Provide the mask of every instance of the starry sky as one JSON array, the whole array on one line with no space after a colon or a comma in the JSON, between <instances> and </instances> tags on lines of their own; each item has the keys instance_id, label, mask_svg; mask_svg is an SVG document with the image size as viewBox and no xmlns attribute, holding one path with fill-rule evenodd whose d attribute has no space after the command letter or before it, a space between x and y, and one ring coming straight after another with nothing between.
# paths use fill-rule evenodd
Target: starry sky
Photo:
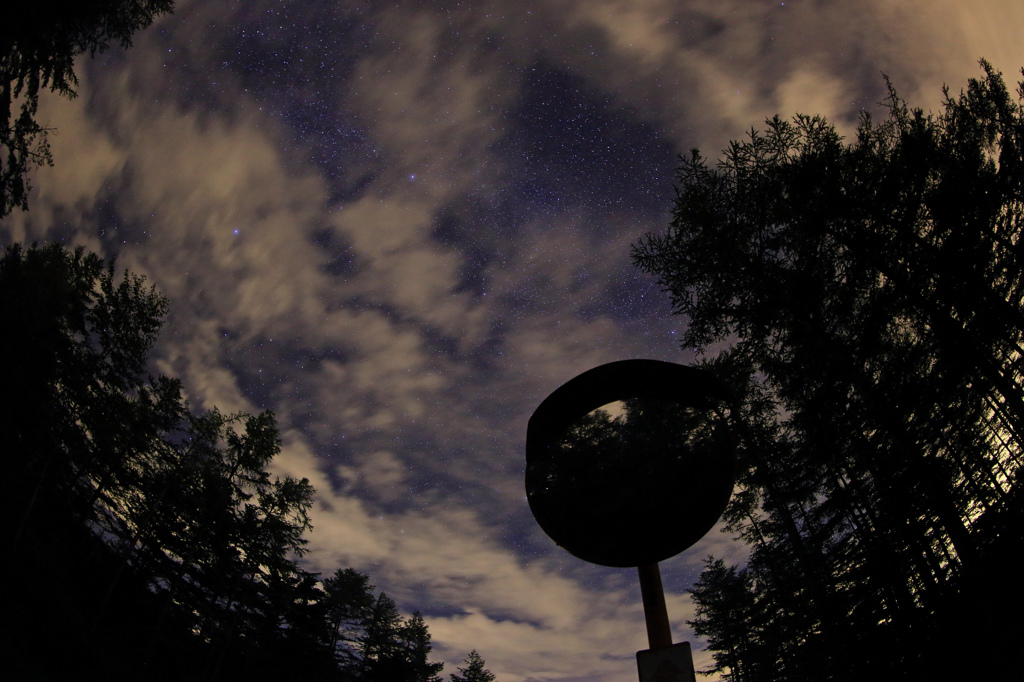
<instances>
[{"instance_id":1,"label":"starry sky","mask_svg":"<svg viewBox=\"0 0 1024 682\"><path fill-rule=\"evenodd\" d=\"M0 243L50 241L84 245L153 282L172 301L152 369L181 378L193 408L275 412L285 444L274 471L310 479L318 491L305 567L326 573L348 565L364 572L406 612L423 611L446 678L474 647L502 682L635 680L635 652L647 646L635 571L592 566L570 556L544 536L529 513L523 486L526 421L542 399L572 376L607 361L642 357L688 363L694 356L675 341L685 320L672 317L668 297L629 262L629 244L668 223L677 155L697 146L710 157L771 115L824 114L850 136L862 111L881 115L885 73L911 104L936 111L944 82L958 92L985 57L1014 82L1024 61L1024 0L689 0L372 1L178 0L176 11L136 36L134 48L80 61L77 99L43 98L39 120L59 130L51 139L55 166L35 171L29 211L0 220ZM714 531L695 547L661 565L675 640L694 640L685 622L693 614L686 592L708 553L740 563L744 548ZM697 668L711 661L698 647Z\"/></svg>"}]
</instances>

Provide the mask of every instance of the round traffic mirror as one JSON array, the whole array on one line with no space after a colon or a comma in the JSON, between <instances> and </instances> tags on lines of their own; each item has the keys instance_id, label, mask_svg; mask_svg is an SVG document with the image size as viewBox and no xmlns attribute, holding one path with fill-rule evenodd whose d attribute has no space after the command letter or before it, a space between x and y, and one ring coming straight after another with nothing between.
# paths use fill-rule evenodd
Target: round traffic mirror
<instances>
[{"instance_id":1,"label":"round traffic mirror","mask_svg":"<svg viewBox=\"0 0 1024 682\"><path fill-rule=\"evenodd\" d=\"M712 528L725 508L734 484L735 450L725 419L728 390L706 370L653 360L626 360L599 366L573 378L545 399L530 418L527 435L526 493L530 508L539 525L554 541L575 556L600 565L621 567L646 565L662 561L692 546Z\"/></svg>"}]
</instances>

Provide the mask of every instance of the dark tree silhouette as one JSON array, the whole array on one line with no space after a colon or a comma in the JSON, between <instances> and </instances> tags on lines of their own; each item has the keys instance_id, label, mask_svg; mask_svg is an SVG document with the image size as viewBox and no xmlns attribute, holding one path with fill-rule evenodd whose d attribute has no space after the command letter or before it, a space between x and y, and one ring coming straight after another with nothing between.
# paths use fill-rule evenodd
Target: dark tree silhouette
<instances>
[{"instance_id":1,"label":"dark tree silhouette","mask_svg":"<svg viewBox=\"0 0 1024 682\"><path fill-rule=\"evenodd\" d=\"M55 245L39 248L9 247L0 260L0 350L11 362L0 391L0 450L10 489L0 523L20 580L4 583L5 625L19 624L12 646L27 677L46 677L46 666L61 665L38 650L58 636L68 649L96 663L96 675L135 677L159 661L194 667L182 672L216 678L221 667L262 669L264 675L289 652L317 650L322 619L313 609L321 597L315 576L298 568L313 491L307 480L271 479L265 467L280 449L273 415L192 414L176 381L146 375L146 361L168 303L140 277L116 277L113 265L81 249L71 252ZM174 676L166 668L147 677ZM56 678L74 672L49 670Z\"/></svg>"},{"instance_id":2,"label":"dark tree silhouette","mask_svg":"<svg viewBox=\"0 0 1024 682\"><path fill-rule=\"evenodd\" d=\"M400 635L402 624L402 619L393 600L387 597L382 591L375 600L364 626L364 633L360 641L360 652L362 660L364 677L371 680L381 680L390 679L389 675L399 674L404 666L404 658L400 643Z\"/></svg>"},{"instance_id":3,"label":"dark tree silhouette","mask_svg":"<svg viewBox=\"0 0 1024 682\"><path fill-rule=\"evenodd\" d=\"M439 682L437 675L444 666L440 663L431 663L427 659L431 650L429 631L418 611L408 620L403 619L398 612L394 602L382 592L377 598L364 625L364 633L359 645L362 657L362 679L374 682Z\"/></svg>"},{"instance_id":4,"label":"dark tree silhouette","mask_svg":"<svg viewBox=\"0 0 1024 682\"><path fill-rule=\"evenodd\" d=\"M998 72L982 61L983 74L933 116L908 108L890 87L889 117L879 124L864 116L855 142L845 145L833 126L820 117L773 118L746 140L733 142L715 169L696 150L682 159L673 220L666 234L649 235L634 246L634 262L660 279L678 313L690 319L683 346L711 351L706 364L734 386L743 403L733 415L742 463L738 490L726 513L729 529L752 545L746 572L728 574L711 562L694 592L699 614L693 625L709 639L720 670L739 680L814 680L994 674L1010 671L1009 651L1020 627L1004 628L1023 599L1012 570L1022 552L1021 445L1024 411L1022 376L1024 276L1019 246L1024 216L1024 116L1020 91L1012 98ZM977 644L968 654L948 647L948 632L970 620Z\"/></svg>"},{"instance_id":5,"label":"dark tree silhouette","mask_svg":"<svg viewBox=\"0 0 1024 682\"><path fill-rule=\"evenodd\" d=\"M430 662L430 632L419 612L404 620L384 592L375 598L367 575L341 568L324 580L300 567L314 491L307 479L273 478L266 469L281 447L273 414L194 413L183 398L179 382L146 374L147 359L168 302L140 277L116 276L114 266L80 248L72 252L56 245L27 249L14 245L0 259L0 353L10 360L0 390L0 457L8 482L0 524L11 561L6 581L0 583L5 643L11 653L0 668L10 679L192 680L247 680L314 679L324 681L438 682L442 664ZM57 640L63 655L50 655Z\"/></svg>"},{"instance_id":6,"label":"dark tree silhouette","mask_svg":"<svg viewBox=\"0 0 1024 682\"><path fill-rule=\"evenodd\" d=\"M494 682L497 677L485 667L485 661L476 650L472 650L465 660L465 667L458 667L459 673L454 673L450 674L450 682Z\"/></svg>"},{"instance_id":7,"label":"dark tree silhouette","mask_svg":"<svg viewBox=\"0 0 1024 682\"><path fill-rule=\"evenodd\" d=\"M709 559L703 572L691 591L696 608L696 618L692 623L695 636L707 639L709 649L713 651L715 663L714 672L727 670L729 679L758 679L771 677L772 668L758 669L762 662L756 658L750 640L758 638L757 629L765 624L758 617L756 601L754 597L751 572L745 568L727 567L721 559Z\"/></svg>"},{"instance_id":8,"label":"dark tree silhouette","mask_svg":"<svg viewBox=\"0 0 1024 682\"><path fill-rule=\"evenodd\" d=\"M40 0L35 2L16 2L5 8L0 26L0 219L16 208L28 209L27 199L30 188L26 175L36 165L53 164L46 138L48 130L36 121L39 94L47 89L69 98L74 97L78 81L74 69L74 59L83 53L92 56L105 51L112 41L127 49L135 32L150 25L156 17L172 10L174 0L104 0L85 2L70 0Z\"/></svg>"},{"instance_id":9,"label":"dark tree silhouette","mask_svg":"<svg viewBox=\"0 0 1024 682\"><path fill-rule=\"evenodd\" d=\"M400 637L404 647L409 672L406 677L393 679L406 679L410 682L442 682L438 674L443 668L443 663L431 662L428 659L433 646L430 644L431 636L421 613L417 611L403 625L400 632Z\"/></svg>"},{"instance_id":10,"label":"dark tree silhouette","mask_svg":"<svg viewBox=\"0 0 1024 682\"><path fill-rule=\"evenodd\" d=\"M280 449L278 433L271 413L226 417L216 410L189 419L171 459L149 469L142 500L123 517L132 562L150 582L151 589L170 603L191 632L209 644L208 671L216 677L223 666L260 661L264 675L288 650L312 646L311 641L320 639L320 633L306 631L322 619L307 610L321 597L314 576L300 569L296 560L303 554L304 534L310 527L307 514L314 492L308 481L289 478L272 480L265 468Z\"/></svg>"},{"instance_id":11,"label":"dark tree silhouette","mask_svg":"<svg viewBox=\"0 0 1024 682\"><path fill-rule=\"evenodd\" d=\"M369 577L350 568L336 570L333 576L323 581L324 601L330 636L330 649L337 656L338 664L344 667L354 667L358 659L360 642L364 627L372 618L376 600L373 596L374 585L369 584Z\"/></svg>"},{"instance_id":12,"label":"dark tree silhouette","mask_svg":"<svg viewBox=\"0 0 1024 682\"><path fill-rule=\"evenodd\" d=\"M0 351L10 360L0 394L0 433L4 438L3 463L9 475L25 483L4 497L11 511L3 516L15 540L35 515L54 514L98 522L96 503L110 488L131 486L137 479L131 462L159 445L161 434L185 416L177 382L163 379L150 383L144 372L145 359L154 341L167 302L152 289L146 289L143 278L125 276L120 282L100 258L81 249L71 253L55 245L26 251L16 245L7 249L0 263L0 319L4 320Z\"/></svg>"}]
</instances>

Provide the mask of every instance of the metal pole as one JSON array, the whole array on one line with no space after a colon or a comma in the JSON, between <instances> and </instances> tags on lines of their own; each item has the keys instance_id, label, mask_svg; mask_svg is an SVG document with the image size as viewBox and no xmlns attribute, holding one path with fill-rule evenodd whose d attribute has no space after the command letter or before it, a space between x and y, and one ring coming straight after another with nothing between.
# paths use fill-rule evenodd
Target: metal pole
<instances>
[{"instance_id":1,"label":"metal pole","mask_svg":"<svg viewBox=\"0 0 1024 682\"><path fill-rule=\"evenodd\" d=\"M672 641L671 632L660 573L659 565L655 563L638 567L638 572L650 650L666 649L672 647Z\"/></svg>"}]
</instances>

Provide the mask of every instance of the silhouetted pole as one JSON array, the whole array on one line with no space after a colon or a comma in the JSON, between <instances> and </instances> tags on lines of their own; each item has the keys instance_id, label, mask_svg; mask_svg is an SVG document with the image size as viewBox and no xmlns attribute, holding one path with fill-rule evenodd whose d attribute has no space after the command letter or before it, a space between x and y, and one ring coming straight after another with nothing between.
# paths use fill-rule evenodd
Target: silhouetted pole
<instances>
[{"instance_id":1,"label":"silhouetted pole","mask_svg":"<svg viewBox=\"0 0 1024 682\"><path fill-rule=\"evenodd\" d=\"M672 647L672 638L658 562L638 567L638 572L650 650L666 649Z\"/></svg>"}]
</instances>

